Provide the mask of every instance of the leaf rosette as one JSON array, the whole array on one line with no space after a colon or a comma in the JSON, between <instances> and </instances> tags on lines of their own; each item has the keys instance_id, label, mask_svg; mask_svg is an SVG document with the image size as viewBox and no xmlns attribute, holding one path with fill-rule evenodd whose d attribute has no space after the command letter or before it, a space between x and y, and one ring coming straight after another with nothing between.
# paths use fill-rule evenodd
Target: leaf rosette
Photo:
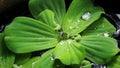
<instances>
[{"instance_id":1,"label":"leaf rosette","mask_svg":"<svg viewBox=\"0 0 120 68\"><path fill-rule=\"evenodd\" d=\"M74 64L79 64L86 58L91 61L96 63L103 64L106 62L108 62L113 56L117 54L119 50L117 46L117 41L112 38L111 37L115 31L115 30L114 26L111 25L107 19L101 16L104 12L104 11L101 7L97 6L94 6L92 0L73 0L70 5L67 11L66 9L65 0L30 0L29 3L29 7L30 11L34 18L22 17L17 17L13 20L11 24L6 27L4 32L5 34L5 41L8 48L12 51L16 53L27 53L35 51L39 51L47 49L52 49L52 52L48 53L51 54L53 59L59 59L62 63L67 65ZM42 62L41 59L40 62ZM50 64L53 65L53 63ZM49 59L48 62L50 61ZM43 64L45 63L44 61Z\"/></svg>"}]
</instances>

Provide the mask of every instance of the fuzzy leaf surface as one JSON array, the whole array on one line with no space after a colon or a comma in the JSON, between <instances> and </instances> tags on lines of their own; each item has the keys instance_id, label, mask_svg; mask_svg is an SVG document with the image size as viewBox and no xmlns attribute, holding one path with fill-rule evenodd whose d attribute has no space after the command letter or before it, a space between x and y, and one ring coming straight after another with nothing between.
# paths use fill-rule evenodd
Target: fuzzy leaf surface
<instances>
[{"instance_id":1,"label":"fuzzy leaf surface","mask_svg":"<svg viewBox=\"0 0 120 68\"><path fill-rule=\"evenodd\" d=\"M32 14L36 19L39 19L39 13L45 10L46 9L52 10L55 14L55 19L57 23L61 25L62 22L66 12L65 5L65 4L64 0L30 0L29 3L29 7Z\"/></svg>"},{"instance_id":2,"label":"fuzzy leaf surface","mask_svg":"<svg viewBox=\"0 0 120 68\"><path fill-rule=\"evenodd\" d=\"M52 48L52 47L57 46L54 44L57 44L57 40L58 34L53 28L46 24L34 19L25 17L18 17L14 19L12 23L5 28L5 40L7 45L9 49L16 53L26 53L40 50Z\"/></svg>"},{"instance_id":3,"label":"fuzzy leaf surface","mask_svg":"<svg viewBox=\"0 0 120 68\"><path fill-rule=\"evenodd\" d=\"M85 47L86 53L86 57L93 62L100 64L103 64L107 62L114 56L119 52L119 50L117 46L118 45L115 39L109 37L99 36L83 36L81 39L80 44L81 44Z\"/></svg>"},{"instance_id":4,"label":"fuzzy leaf surface","mask_svg":"<svg viewBox=\"0 0 120 68\"><path fill-rule=\"evenodd\" d=\"M85 57L85 51L83 47L81 46L83 45L79 45L76 41L72 40L69 39L69 40L62 41L56 46L54 51L53 54L55 58L55 59L59 59L62 63L67 65L74 64L79 64Z\"/></svg>"},{"instance_id":5,"label":"fuzzy leaf surface","mask_svg":"<svg viewBox=\"0 0 120 68\"><path fill-rule=\"evenodd\" d=\"M10 51L8 49L5 45L3 39L3 35L4 34L0 33L0 68L11 68L14 63L15 57L14 53L13 53Z\"/></svg>"},{"instance_id":6,"label":"fuzzy leaf surface","mask_svg":"<svg viewBox=\"0 0 120 68\"><path fill-rule=\"evenodd\" d=\"M66 15L64 19L64 21L62 25L63 31L68 34L73 35L75 35L83 31L84 30L91 24L95 21L100 18L101 14L104 13L103 9L100 7L95 7L92 2L91 0L73 0L69 7ZM86 16L84 17L88 17L89 15L89 19L87 20L83 20L85 19L81 17L84 15ZM86 14L87 13L89 14Z\"/></svg>"}]
</instances>

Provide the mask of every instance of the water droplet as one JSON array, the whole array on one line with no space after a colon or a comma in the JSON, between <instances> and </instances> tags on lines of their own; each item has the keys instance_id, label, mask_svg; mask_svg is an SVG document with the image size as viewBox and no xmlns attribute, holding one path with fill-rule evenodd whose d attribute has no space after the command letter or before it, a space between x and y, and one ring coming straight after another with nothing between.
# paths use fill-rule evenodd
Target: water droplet
<instances>
[{"instance_id":1,"label":"water droplet","mask_svg":"<svg viewBox=\"0 0 120 68\"><path fill-rule=\"evenodd\" d=\"M60 45L63 45L64 43L64 41L62 41L61 40Z\"/></svg>"},{"instance_id":2,"label":"water droplet","mask_svg":"<svg viewBox=\"0 0 120 68\"><path fill-rule=\"evenodd\" d=\"M106 66L103 66L103 68L106 68Z\"/></svg>"},{"instance_id":3,"label":"water droplet","mask_svg":"<svg viewBox=\"0 0 120 68\"><path fill-rule=\"evenodd\" d=\"M0 27L0 33L4 28L6 26L2 25Z\"/></svg>"},{"instance_id":4,"label":"water droplet","mask_svg":"<svg viewBox=\"0 0 120 68\"><path fill-rule=\"evenodd\" d=\"M77 22L78 23L81 21L78 19Z\"/></svg>"},{"instance_id":5,"label":"water droplet","mask_svg":"<svg viewBox=\"0 0 120 68\"><path fill-rule=\"evenodd\" d=\"M93 28L96 29L98 28Z\"/></svg>"},{"instance_id":6,"label":"water droplet","mask_svg":"<svg viewBox=\"0 0 120 68\"><path fill-rule=\"evenodd\" d=\"M101 36L102 34L103 33L98 33L97 36Z\"/></svg>"},{"instance_id":7,"label":"water droplet","mask_svg":"<svg viewBox=\"0 0 120 68\"><path fill-rule=\"evenodd\" d=\"M53 57L52 53L50 58L53 62L54 58L54 55Z\"/></svg>"},{"instance_id":8,"label":"water droplet","mask_svg":"<svg viewBox=\"0 0 120 68\"><path fill-rule=\"evenodd\" d=\"M1 60L3 58L1 57L0 57Z\"/></svg>"},{"instance_id":9,"label":"water droplet","mask_svg":"<svg viewBox=\"0 0 120 68\"><path fill-rule=\"evenodd\" d=\"M91 13L90 12L86 12L82 17L83 20L87 20L91 17Z\"/></svg>"},{"instance_id":10,"label":"water droplet","mask_svg":"<svg viewBox=\"0 0 120 68\"><path fill-rule=\"evenodd\" d=\"M115 32L118 34L120 34L120 29L119 29Z\"/></svg>"},{"instance_id":11,"label":"water droplet","mask_svg":"<svg viewBox=\"0 0 120 68\"><path fill-rule=\"evenodd\" d=\"M22 65L13 64L13 68L22 68Z\"/></svg>"},{"instance_id":12,"label":"water droplet","mask_svg":"<svg viewBox=\"0 0 120 68\"><path fill-rule=\"evenodd\" d=\"M104 22L102 26L103 27L105 27Z\"/></svg>"},{"instance_id":13,"label":"water droplet","mask_svg":"<svg viewBox=\"0 0 120 68\"><path fill-rule=\"evenodd\" d=\"M119 29L114 33L114 37L118 37L120 34L120 29Z\"/></svg>"},{"instance_id":14,"label":"water droplet","mask_svg":"<svg viewBox=\"0 0 120 68\"><path fill-rule=\"evenodd\" d=\"M68 44L71 44L71 41L68 41Z\"/></svg>"},{"instance_id":15,"label":"water droplet","mask_svg":"<svg viewBox=\"0 0 120 68\"><path fill-rule=\"evenodd\" d=\"M69 49L66 50L69 51Z\"/></svg>"},{"instance_id":16,"label":"water droplet","mask_svg":"<svg viewBox=\"0 0 120 68\"><path fill-rule=\"evenodd\" d=\"M55 59L52 57L49 58L53 61Z\"/></svg>"},{"instance_id":17,"label":"water droplet","mask_svg":"<svg viewBox=\"0 0 120 68\"><path fill-rule=\"evenodd\" d=\"M72 25L71 27L70 25L70 30L73 29Z\"/></svg>"},{"instance_id":18,"label":"water droplet","mask_svg":"<svg viewBox=\"0 0 120 68\"><path fill-rule=\"evenodd\" d=\"M34 68L35 62L32 63L32 68Z\"/></svg>"},{"instance_id":19,"label":"water droplet","mask_svg":"<svg viewBox=\"0 0 120 68\"><path fill-rule=\"evenodd\" d=\"M48 46L49 45L52 43L48 42Z\"/></svg>"},{"instance_id":20,"label":"water droplet","mask_svg":"<svg viewBox=\"0 0 120 68\"><path fill-rule=\"evenodd\" d=\"M61 30L59 33L60 37L62 37L63 33Z\"/></svg>"},{"instance_id":21,"label":"water droplet","mask_svg":"<svg viewBox=\"0 0 120 68\"><path fill-rule=\"evenodd\" d=\"M120 20L120 14L116 14L116 15Z\"/></svg>"},{"instance_id":22,"label":"water droplet","mask_svg":"<svg viewBox=\"0 0 120 68\"><path fill-rule=\"evenodd\" d=\"M77 29L80 27L76 26L76 30Z\"/></svg>"},{"instance_id":23,"label":"water droplet","mask_svg":"<svg viewBox=\"0 0 120 68\"><path fill-rule=\"evenodd\" d=\"M104 35L105 37L109 37L109 33L107 32L105 32Z\"/></svg>"},{"instance_id":24,"label":"water droplet","mask_svg":"<svg viewBox=\"0 0 120 68\"><path fill-rule=\"evenodd\" d=\"M56 65L58 67L61 65Z\"/></svg>"}]
</instances>

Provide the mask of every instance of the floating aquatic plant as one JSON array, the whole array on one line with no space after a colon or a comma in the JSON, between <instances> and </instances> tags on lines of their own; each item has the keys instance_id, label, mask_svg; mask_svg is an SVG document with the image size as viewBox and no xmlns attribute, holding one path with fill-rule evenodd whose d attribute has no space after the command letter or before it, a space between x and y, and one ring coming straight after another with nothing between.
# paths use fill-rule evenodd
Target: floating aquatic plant
<instances>
[{"instance_id":1,"label":"floating aquatic plant","mask_svg":"<svg viewBox=\"0 0 120 68\"><path fill-rule=\"evenodd\" d=\"M12 23L5 27L4 34L5 35L4 39L7 46L11 51L18 54L25 53L29 53L37 51L47 50L42 56L34 57L20 67L25 68L65 68L65 65L79 65L86 59L92 62L100 64L104 64L110 61L112 57L116 55L119 51L116 40L112 38L112 36L115 31L115 29L113 25L109 23L109 21L100 14L104 14L104 10L100 7L98 6L94 6L93 1L91 0L73 0L70 5L67 11L66 9L65 0L30 0L29 3L29 7L30 11L33 16L33 18L27 17L16 17L12 22ZM14 67L18 67L15 64Z\"/></svg>"}]
</instances>

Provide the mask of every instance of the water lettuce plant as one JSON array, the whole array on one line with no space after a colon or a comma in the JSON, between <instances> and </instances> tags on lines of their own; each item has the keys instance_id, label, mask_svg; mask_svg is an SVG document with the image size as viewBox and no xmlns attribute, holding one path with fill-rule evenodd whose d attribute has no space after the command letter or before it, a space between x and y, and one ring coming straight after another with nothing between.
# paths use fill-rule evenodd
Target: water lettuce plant
<instances>
[{"instance_id":1,"label":"water lettuce plant","mask_svg":"<svg viewBox=\"0 0 120 68\"><path fill-rule=\"evenodd\" d=\"M115 29L113 25L109 23L109 22L105 17L101 16L101 15L105 13L103 9L101 7L93 5L93 0L72 0L72 1L68 9L66 9L65 0L30 0L29 3L29 8L33 18L21 16L22 17L16 17L12 22L12 23L7 26L6 27L3 33L4 33L4 40L7 47L13 52L17 54L24 54L33 52L38 51L47 50L46 52L41 55L43 56L37 56L33 57L30 59L29 55L26 62L22 63L24 62L17 62L22 65L20 68L65 68L67 64L68 65L76 65L79 67L84 67L85 64L86 68L91 68L90 62L96 63L99 64L104 64L108 62L119 52L119 48L116 46L118 45L116 40L112 38L112 36L115 31ZM17 67L16 62L14 66L15 67Z\"/></svg>"}]
</instances>

